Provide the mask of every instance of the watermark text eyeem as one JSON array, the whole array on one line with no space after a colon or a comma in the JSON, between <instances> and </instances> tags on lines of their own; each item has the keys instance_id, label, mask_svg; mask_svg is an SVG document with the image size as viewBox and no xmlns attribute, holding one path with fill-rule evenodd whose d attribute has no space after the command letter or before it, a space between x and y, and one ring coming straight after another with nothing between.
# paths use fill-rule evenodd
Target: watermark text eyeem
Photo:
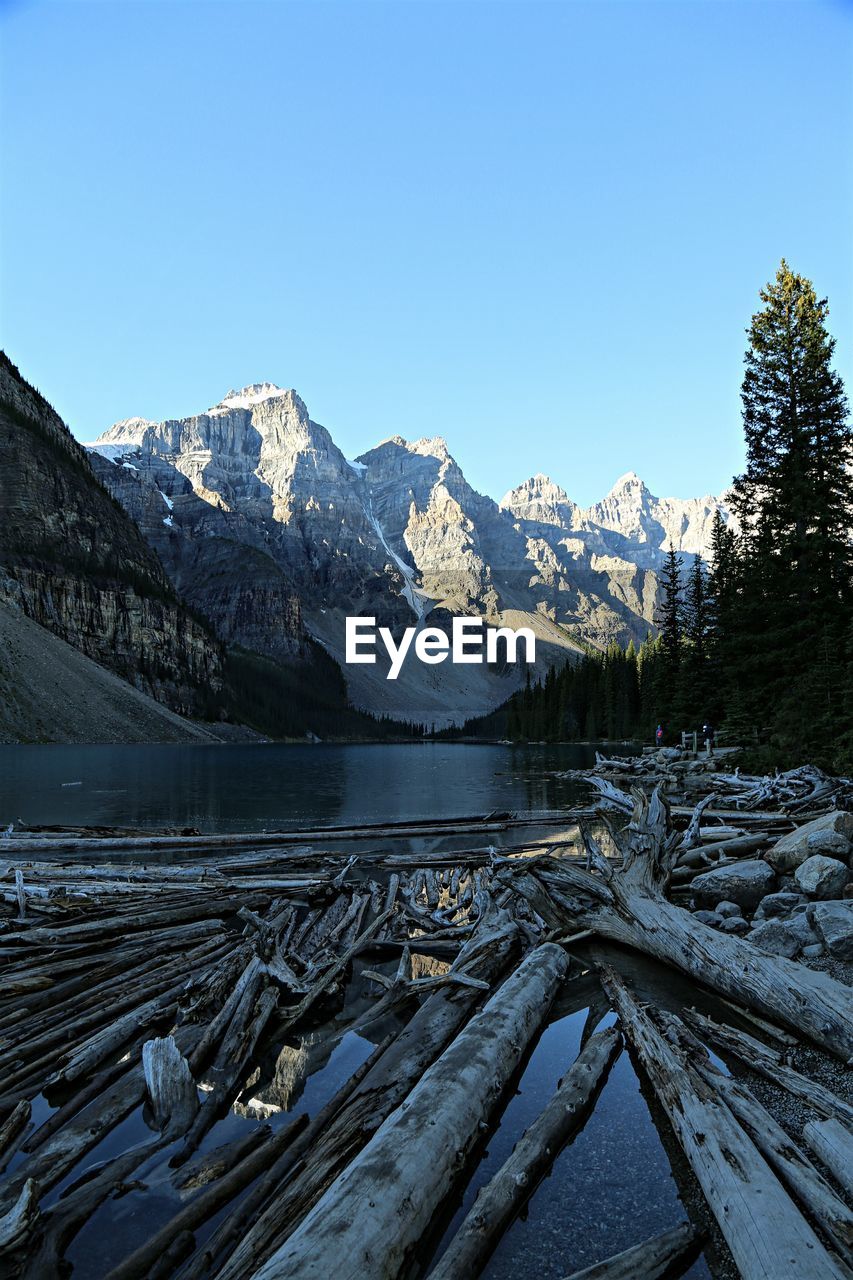
<instances>
[{"instance_id":1,"label":"watermark text eyeem","mask_svg":"<svg viewBox=\"0 0 853 1280\"><path fill-rule=\"evenodd\" d=\"M396 680L411 649L419 661L429 665L441 664L449 657L454 664L497 663L503 656L508 664L518 661L519 647L523 645L523 660L529 664L535 663L535 635L530 628L486 628L483 619L471 617L457 617L452 619L452 637L438 627L406 627L398 645L388 627L376 627L376 617L347 617L345 621L345 660L347 664L376 664L378 643L384 646L390 661L387 679ZM499 649L499 643L505 647L502 655Z\"/></svg>"}]
</instances>

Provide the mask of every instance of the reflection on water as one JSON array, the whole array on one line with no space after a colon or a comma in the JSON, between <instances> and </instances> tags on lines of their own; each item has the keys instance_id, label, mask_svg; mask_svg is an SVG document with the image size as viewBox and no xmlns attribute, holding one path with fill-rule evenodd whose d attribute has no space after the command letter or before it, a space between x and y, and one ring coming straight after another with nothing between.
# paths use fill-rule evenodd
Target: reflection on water
<instances>
[{"instance_id":1,"label":"reflection on water","mask_svg":"<svg viewBox=\"0 0 853 1280\"><path fill-rule=\"evenodd\" d=\"M518 746L421 743L417 744L326 745L270 744L244 745L0 746L0 830L11 821L36 824L196 827L203 831L256 831L296 826L478 814L493 810L545 810L580 803L587 792L581 782L553 777L553 773L594 763L594 747L585 745Z\"/></svg>"},{"instance_id":2,"label":"reflection on water","mask_svg":"<svg viewBox=\"0 0 853 1280\"><path fill-rule=\"evenodd\" d=\"M488 1280L555 1280L620 1252L686 1220L665 1150L640 1092L640 1083L624 1050L610 1071L605 1087L583 1129L559 1156L521 1215L505 1234L482 1275ZM553 1022L543 1033L522 1076L516 1095L511 1099L441 1244L441 1253L471 1207L478 1192L508 1158L522 1133L537 1117L578 1054L587 1011L586 1007ZM705 1261L700 1257L684 1274L694 1280L710 1275ZM599 1026L611 1025L615 1018L609 1014Z\"/></svg>"}]
</instances>

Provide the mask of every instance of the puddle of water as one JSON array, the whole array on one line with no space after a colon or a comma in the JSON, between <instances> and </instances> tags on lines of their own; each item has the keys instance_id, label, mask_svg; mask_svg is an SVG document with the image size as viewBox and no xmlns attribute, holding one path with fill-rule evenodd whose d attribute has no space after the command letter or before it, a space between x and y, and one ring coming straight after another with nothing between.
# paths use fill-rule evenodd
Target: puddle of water
<instances>
[{"instance_id":1,"label":"puddle of water","mask_svg":"<svg viewBox=\"0 0 853 1280\"><path fill-rule=\"evenodd\" d=\"M507 1231L482 1275L489 1280L557 1280L668 1229L687 1219L666 1155L627 1053L622 1051L583 1130L561 1153L527 1205L525 1213ZM522 1076L517 1093L510 1101L485 1155L465 1191L463 1201L441 1241L436 1258L443 1252L480 1190L506 1160L525 1129L536 1118L577 1055L586 1014L585 1008L555 1021L545 1030ZM711 1276L702 1257L684 1274L694 1280ZM615 1022L612 1014L602 1020L599 1029Z\"/></svg>"},{"instance_id":2,"label":"puddle of water","mask_svg":"<svg viewBox=\"0 0 853 1280\"><path fill-rule=\"evenodd\" d=\"M346 1031L327 1053L328 1030L324 1028L322 1042L319 1032L307 1036L296 1048L282 1047L276 1063L277 1072L261 1091L259 1106L243 1100L223 1116L199 1146L200 1157L255 1130L262 1123L276 1129L303 1112L314 1116L374 1050L374 1044L356 1033ZM104 1203L69 1246L66 1255L74 1266L74 1280L98 1280L174 1216L185 1200L175 1186L169 1160L182 1144L175 1142L133 1172L128 1181L144 1184ZM141 1106L114 1129L44 1201L53 1203L65 1187L77 1181L84 1171L155 1137L144 1123ZM195 1232L198 1244L209 1238L222 1218L239 1203L239 1196ZM320 1047L320 1058L312 1070L311 1048Z\"/></svg>"}]
</instances>

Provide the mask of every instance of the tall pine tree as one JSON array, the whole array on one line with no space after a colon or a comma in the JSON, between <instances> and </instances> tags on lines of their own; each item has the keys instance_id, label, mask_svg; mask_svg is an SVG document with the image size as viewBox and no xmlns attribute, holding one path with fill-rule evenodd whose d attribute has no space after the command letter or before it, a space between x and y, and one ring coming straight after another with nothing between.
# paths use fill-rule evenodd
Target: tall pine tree
<instances>
[{"instance_id":1,"label":"tall pine tree","mask_svg":"<svg viewBox=\"0 0 853 1280\"><path fill-rule=\"evenodd\" d=\"M661 577L662 603L655 619L660 631L664 653L674 673L679 666L683 628L682 578L682 559L670 543Z\"/></svg>"},{"instance_id":2,"label":"tall pine tree","mask_svg":"<svg viewBox=\"0 0 853 1280\"><path fill-rule=\"evenodd\" d=\"M764 307L752 318L742 396L747 455L746 471L735 480L733 506L741 524L738 603L729 625L729 653L735 685L759 728L769 727L774 744L785 750L799 744L821 750L842 728L850 628L853 502L853 443L842 379L830 366L835 344L826 327L828 304L818 299L813 285L782 262L775 278L760 294Z\"/></svg>"}]
</instances>

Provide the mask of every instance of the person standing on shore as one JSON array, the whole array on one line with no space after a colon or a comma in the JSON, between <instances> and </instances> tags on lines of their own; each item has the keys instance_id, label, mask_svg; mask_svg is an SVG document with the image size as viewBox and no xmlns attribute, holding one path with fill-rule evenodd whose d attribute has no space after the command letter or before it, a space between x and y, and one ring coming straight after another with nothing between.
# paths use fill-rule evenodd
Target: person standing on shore
<instances>
[{"instance_id":1,"label":"person standing on shore","mask_svg":"<svg viewBox=\"0 0 853 1280\"><path fill-rule=\"evenodd\" d=\"M657 748L662 747L664 734L662 724L658 724L655 735L655 740Z\"/></svg>"},{"instance_id":2,"label":"person standing on shore","mask_svg":"<svg viewBox=\"0 0 853 1280\"><path fill-rule=\"evenodd\" d=\"M713 756L714 734L714 730L711 723L707 722L703 725L702 734L705 744L706 752L708 756Z\"/></svg>"}]
</instances>

